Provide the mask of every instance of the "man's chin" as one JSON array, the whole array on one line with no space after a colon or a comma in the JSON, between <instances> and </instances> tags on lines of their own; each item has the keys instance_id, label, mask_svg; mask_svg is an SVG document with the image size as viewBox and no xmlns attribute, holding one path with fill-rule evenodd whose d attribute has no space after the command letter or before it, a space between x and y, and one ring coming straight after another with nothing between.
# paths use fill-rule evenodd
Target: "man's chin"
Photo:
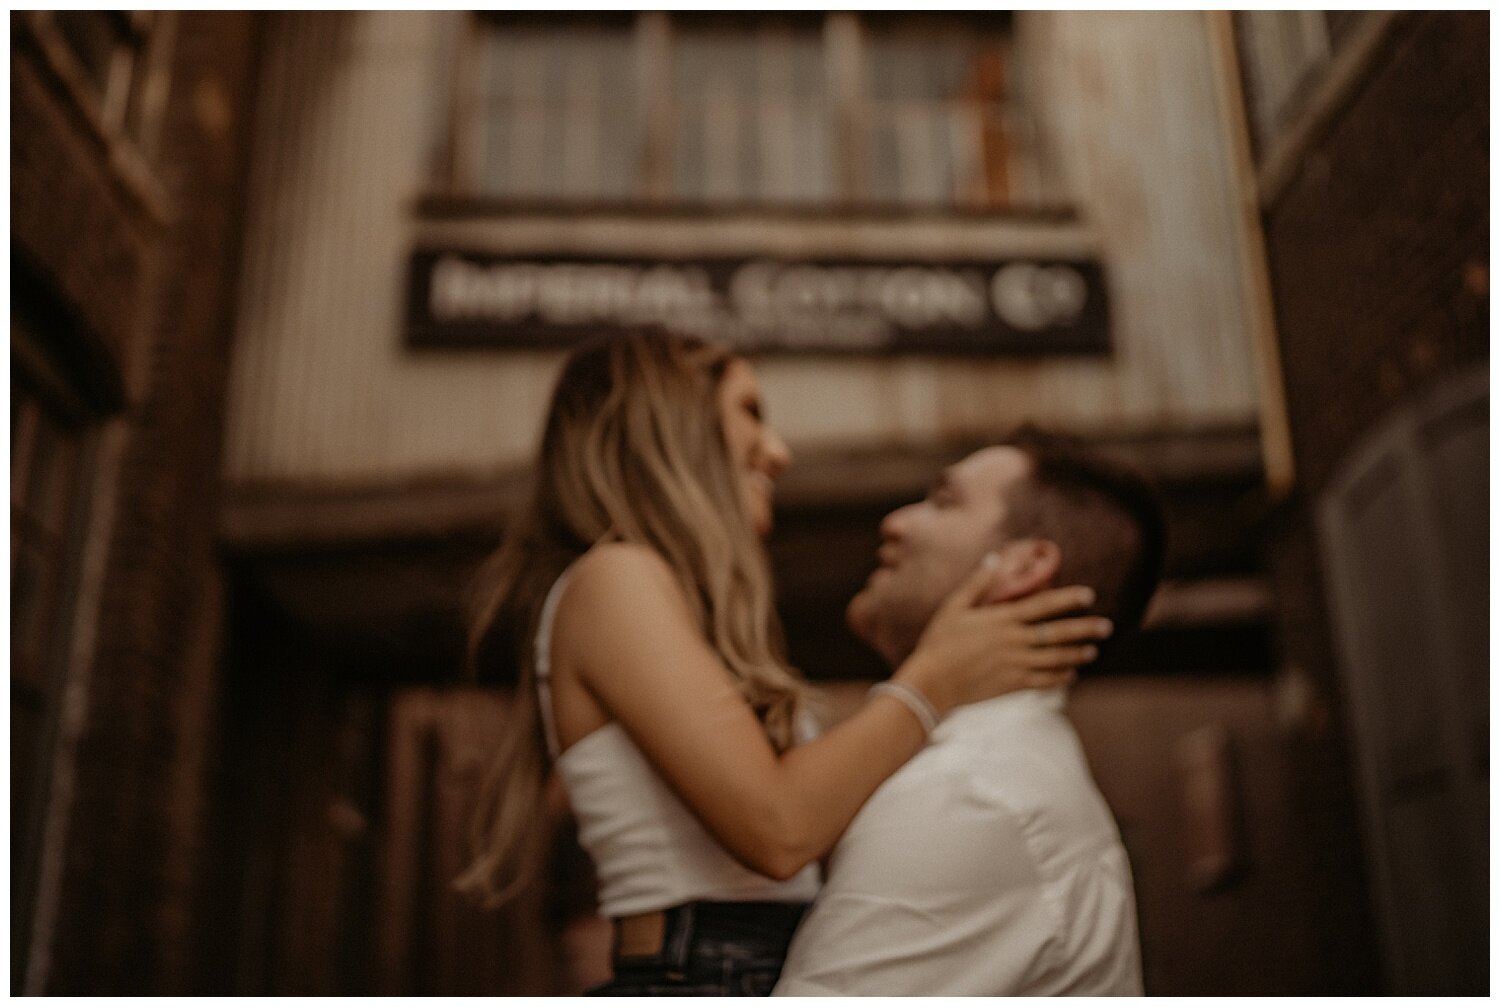
<instances>
[{"instance_id":1,"label":"man's chin","mask_svg":"<svg viewBox=\"0 0 1500 1007\"><path fill-rule=\"evenodd\" d=\"M874 612L875 608L868 587L857 593L849 602L845 611L845 622L851 632L867 644L871 643L871 636L874 626Z\"/></svg>"},{"instance_id":2,"label":"man's chin","mask_svg":"<svg viewBox=\"0 0 1500 1007\"><path fill-rule=\"evenodd\" d=\"M855 595L846 608L845 617L849 630L867 646L894 668L905 656L892 638L891 627L888 619L884 617L879 597L866 588Z\"/></svg>"}]
</instances>

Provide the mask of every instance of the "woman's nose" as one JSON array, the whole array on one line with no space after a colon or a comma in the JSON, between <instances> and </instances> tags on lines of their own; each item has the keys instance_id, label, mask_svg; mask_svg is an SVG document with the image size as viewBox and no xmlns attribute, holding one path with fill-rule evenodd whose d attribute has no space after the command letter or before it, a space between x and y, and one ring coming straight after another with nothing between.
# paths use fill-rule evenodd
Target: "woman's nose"
<instances>
[{"instance_id":1,"label":"woman's nose","mask_svg":"<svg viewBox=\"0 0 1500 1007\"><path fill-rule=\"evenodd\" d=\"M792 460L792 454L790 449L783 439L773 431L768 428L763 431L761 442L761 455L772 476L778 476L789 466Z\"/></svg>"}]
</instances>

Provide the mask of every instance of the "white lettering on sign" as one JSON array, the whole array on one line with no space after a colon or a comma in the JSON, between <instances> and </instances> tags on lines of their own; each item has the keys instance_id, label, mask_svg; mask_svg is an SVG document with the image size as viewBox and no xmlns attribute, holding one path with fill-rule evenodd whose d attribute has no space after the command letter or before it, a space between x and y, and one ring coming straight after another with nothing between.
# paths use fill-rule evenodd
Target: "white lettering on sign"
<instances>
[{"instance_id":1,"label":"white lettering on sign","mask_svg":"<svg viewBox=\"0 0 1500 1007\"><path fill-rule=\"evenodd\" d=\"M801 314L828 314L854 312L876 312L889 322L911 329L953 325L976 327L986 321L985 282L980 270L942 267L858 267L752 262L737 268L730 284L730 297L741 314L786 317Z\"/></svg>"},{"instance_id":2,"label":"white lettering on sign","mask_svg":"<svg viewBox=\"0 0 1500 1007\"><path fill-rule=\"evenodd\" d=\"M431 268L426 301L427 316L435 325L537 325L545 327L628 326L655 324L691 329L747 347L827 346L854 350L892 345L905 334L952 340L959 332L984 341L1000 322L1014 331L1033 332L1077 323L1091 296L1086 278L1072 265L1011 262L991 267L969 264L830 264L753 260L736 263L475 261L457 253L440 254Z\"/></svg>"},{"instance_id":3,"label":"white lettering on sign","mask_svg":"<svg viewBox=\"0 0 1500 1007\"><path fill-rule=\"evenodd\" d=\"M1015 328L1031 331L1073 322L1082 312L1088 294L1084 279L1072 268L1065 265L1039 266L1028 263L1012 263L996 271L991 283L991 294L996 313L1004 321Z\"/></svg>"},{"instance_id":4,"label":"white lettering on sign","mask_svg":"<svg viewBox=\"0 0 1500 1007\"><path fill-rule=\"evenodd\" d=\"M471 321L516 322L532 316L547 324L572 325L602 322L621 323L660 322L712 308L717 299L702 268L665 265L641 267L600 264L510 262L488 266L474 264L455 256L444 256L433 266L428 308L433 319L440 322Z\"/></svg>"}]
</instances>

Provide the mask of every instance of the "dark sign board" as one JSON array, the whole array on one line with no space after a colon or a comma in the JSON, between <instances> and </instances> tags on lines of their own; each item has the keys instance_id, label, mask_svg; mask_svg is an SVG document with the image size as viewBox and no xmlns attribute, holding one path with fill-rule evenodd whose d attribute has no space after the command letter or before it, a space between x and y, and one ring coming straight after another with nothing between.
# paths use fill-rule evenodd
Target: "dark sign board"
<instances>
[{"instance_id":1,"label":"dark sign board","mask_svg":"<svg viewBox=\"0 0 1500 1007\"><path fill-rule=\"evenodd\" d=\"M413 253L410 268L407 330L409 344L422 347L567 348L583 336L641 325L659 325L729 343L746 352L1030 354L1104 353L1109 349L1107 304L1102 269L1096 261L1050 258L935 261L756 257L702 257L689 260L559 255L504 255L424 248Z\"/></svg>"}]
</instances>

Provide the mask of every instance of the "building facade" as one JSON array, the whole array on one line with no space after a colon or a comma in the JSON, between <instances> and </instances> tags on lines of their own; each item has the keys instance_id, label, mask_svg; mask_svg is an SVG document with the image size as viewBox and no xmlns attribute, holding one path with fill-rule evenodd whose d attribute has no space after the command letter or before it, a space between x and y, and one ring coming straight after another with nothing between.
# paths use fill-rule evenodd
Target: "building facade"
<instances>
[{"instance_id":1,"label":"building facade","mask_svg":"<svg viewBox=\"0 0 1500 1007\"><path fill-rule=\"evenodd\" d=\"M1472 452L1483 436L1486 281L1481 15L1111 13L675 15L333 12L90 18L45 14L13 16L13 714L13 923L27 992L567 993L598 977L607 941L560 794L537 815L555 853L546 881L501 911L484 913L454 895L471 792L509 708L507 681L468 682L462 668L464 588L521 495L554 373L579 334L649 321L736 342L757 366L772 422L794 448L770 548L793 660L847 708L881 669L842 627L841 608L872 566L880 515L920 495L941 466L1026 421L1070 433L1147 470L1162 490L1172 537L1166 581L1142 638L1076 688L1071 709L1136 869L1148 993L1475 990L1475 954L1459 941L1446 959L1402 928L1413 904L1427 928L1474 926L1463 892L1483 857L1434 863L1435 834L1412 838L1409 808L1437 808L1468 851L1479 816L1476 726L1460 717L1486 637L1469 604L1419 614L1409 640L1458 640L1433 661L1432 731L1405 733L1387 712L1395 668L1364 653L1386 602L1357 563L1390 526L1361 524L1369 470L1434 481L1449 502L1405 566L1457 598L1477 575L1452 537L1476 534ZM92 92L82 77L101 23L121 49ZM1435 428L1444 469L1411 476L1412 437ZM1421 771L1390 776L1381 748L1420 755ZM58 484L56 455L85 458Z\"/></svg>"}]
</instances>

